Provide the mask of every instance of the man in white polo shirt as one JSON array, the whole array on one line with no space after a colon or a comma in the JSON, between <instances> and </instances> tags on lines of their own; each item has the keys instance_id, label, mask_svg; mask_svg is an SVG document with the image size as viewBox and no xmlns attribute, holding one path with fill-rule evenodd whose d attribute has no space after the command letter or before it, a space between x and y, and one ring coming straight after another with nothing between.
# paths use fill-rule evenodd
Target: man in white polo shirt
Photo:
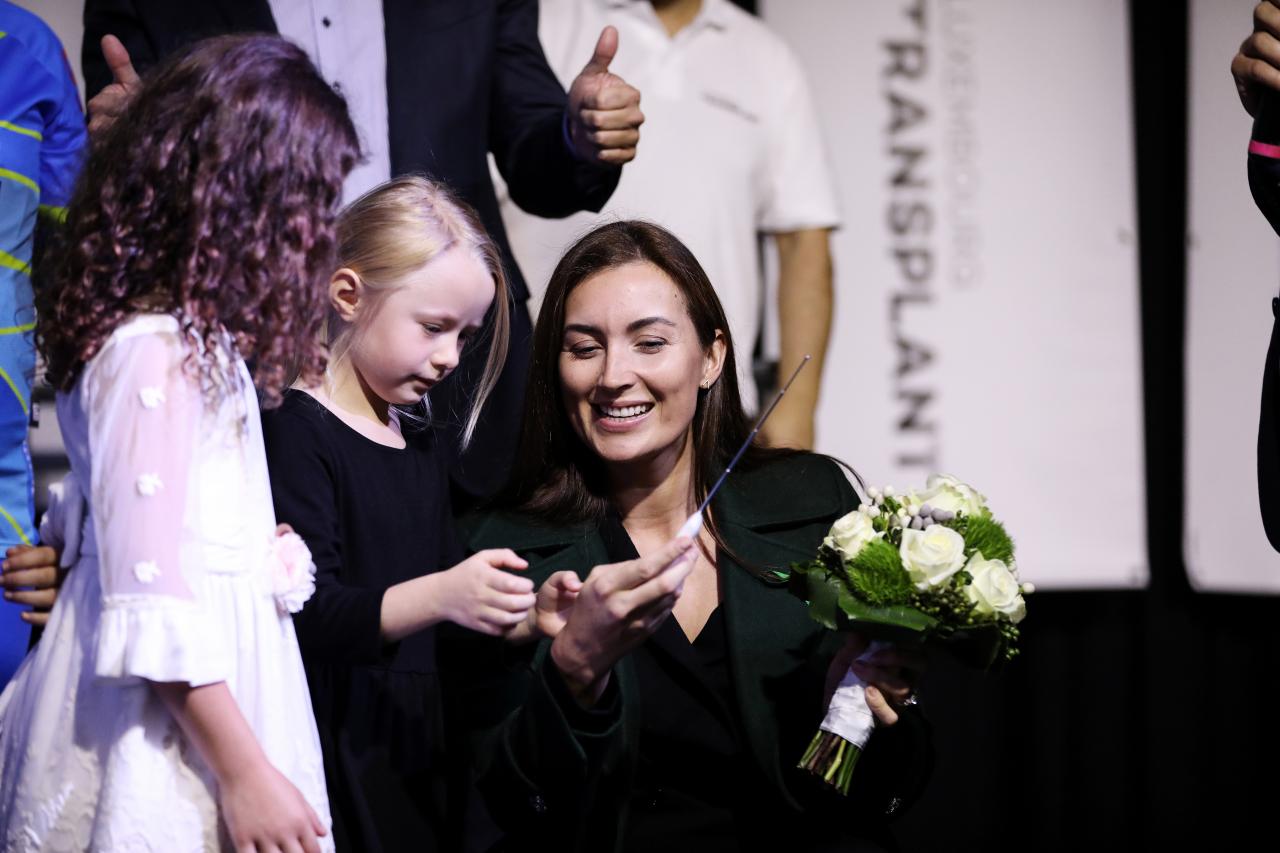
<instances>
[{"instance_id":1,"label":"man in white polo shirt","mask_svg":"<svg viewBox=\"0 0 1280 853\"><path fill-rule=\"evenodd\" d=\"M526 215L500 193L509 238L537 305L559 255L575 238L601 222L627 218L649 219L670 229L686 243L702 263L725 306L736 341L740 383L749 406L756 403L750 356L761 329L762 287L759 235L769 234L778 248L777 303L781 370L789 371L807 351L815 357L765 428L770 442L812 448L813 422L832 309L832 275L828 236L839 220L832 179L807 82L792 51L759 20L725 0L541 0L539 33L548 61L562 83L571 82L601 27L609 23L619 30L621 48L610 68L644 92L645 144L643 153L627 168L602 214L578 214L562 221Z\"/></svg>"}]
</instances>

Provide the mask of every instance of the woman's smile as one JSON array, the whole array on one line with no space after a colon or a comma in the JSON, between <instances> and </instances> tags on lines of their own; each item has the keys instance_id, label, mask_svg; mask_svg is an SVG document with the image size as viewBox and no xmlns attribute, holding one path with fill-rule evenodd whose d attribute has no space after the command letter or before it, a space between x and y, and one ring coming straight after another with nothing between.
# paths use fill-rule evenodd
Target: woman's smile
<instances>
[{"instance_id":1,"label":"woman's smile","mask_svg":"<svg viewBox=\"0 0 1280 853\"><path fill-rule=\"evenodd\" d=\"M654 402L646 403L622 404L592 404L596 422L602 429L612 432L626 432L637 428L643 424L655 407Z\"/></svg>"}]
</instances>

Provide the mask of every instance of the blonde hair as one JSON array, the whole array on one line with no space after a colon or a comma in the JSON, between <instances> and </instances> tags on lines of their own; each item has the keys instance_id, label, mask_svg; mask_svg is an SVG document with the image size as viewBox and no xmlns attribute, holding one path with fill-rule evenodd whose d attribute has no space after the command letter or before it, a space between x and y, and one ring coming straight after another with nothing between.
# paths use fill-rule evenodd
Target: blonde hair
<instances>
[{"instance_id":1,"label":"blonde hair","mask_svg":"<svg viewBox=\"0 0 1280 853\"><path fill-rule=\"evenodd\" d=\"M376 313L378 303L403 279L453 247L469 251L489 272L495 284L490 346L484 369L471 403L462 434L463 448L470 442L484 404L498 380L507 356L510 320L509 294L500 254L474 210L443 185L416 174L393 179L366 192L342 211L337 221L338 265L357 272L369 291L371 311L360 313L367 317ZM360 323L347 323L331 307L326 327L331 363L341 360L346 354Z\"/></svg>"}]
</instances>

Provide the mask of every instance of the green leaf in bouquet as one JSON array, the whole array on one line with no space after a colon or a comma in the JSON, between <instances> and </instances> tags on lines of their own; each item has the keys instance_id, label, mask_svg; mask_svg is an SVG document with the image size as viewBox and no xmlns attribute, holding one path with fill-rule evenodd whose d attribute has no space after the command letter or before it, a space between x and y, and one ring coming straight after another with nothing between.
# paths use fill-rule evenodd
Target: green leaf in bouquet
<instances>
[{"instance_id":1,"label":"green leaf in bouquet","mask_svg":"<svg viewBox=\"0 0 1280 853\"><path fill-rule=\"evenodd\" d=\"M930 630L937 624L937 620L917 609L904 604L877 606L861 601L852 593L844 579L831 571L819 561L792 564L791 585L807 601L811 618L831 630L846 628L849 620L917 633Z\"/></svg>"},{"instance_id":2,"label":"green leaf in bouquet","mask_svg":"<svg viewBox=\"0 0 1280 853\"><path fill-rule=\"evenodd\" d=\"M838 630L840 608L839 601L840 593L845 592L842 581L830 572L820 560L807 563L797 563L792 565L791 581L794 588L808 603L810 617L830 630Z\"/></svg>"},{"instance_id":3,"label":"green leaf in bouquet","mask_svg":"<svg viewBox=\"0 0 1280 853\"><path fill-rule=\"evenodd\" d=\"M873 539L864 545L854 558L845 562L846 576L852 591L860 599L874 606L881 606L907 603L910 599L914 588L908 575L903 567L899 551L883 539Z\"/></svg>"},{"instance_id":4,"label":"green leaf in bouquet","mask_svg":"<svg viewBox=\"0 0 1280 853\"><path fill-rule=\"evenodd\" d=\"M1014 547L1013 542L1001 524L989 515L978 515L965 519L964 530L957 530L964 537L966 553L971 555L980 551L987 560L1001 560L1007 565L1013 561Z\"/></svg>"},{"instance_id":5,"label":"green leaf in bouquet","mask_svg":"<svg viewBox=\"0 0 1280 853\"><path fill-rule=\"evenodd\" d=\"M876 606L860 600L848 590L841 590L838 599L839 608L850 621L903 629L916 633L930 631L938 624L936 619L920 610L905 604L896 604L884 606Z\"/></svg>"}]
</instances>

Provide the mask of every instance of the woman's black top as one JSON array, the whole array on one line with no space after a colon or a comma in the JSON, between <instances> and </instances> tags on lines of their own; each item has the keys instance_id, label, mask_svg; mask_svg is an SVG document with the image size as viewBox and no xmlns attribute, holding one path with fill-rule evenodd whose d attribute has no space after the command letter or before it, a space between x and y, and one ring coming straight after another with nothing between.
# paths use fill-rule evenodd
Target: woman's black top
<instances>
[{"instance_id":1,"label":"woman's black top","mask_svg":"<svg viewBox=\"0 0 1280 853\"><path fill-rule=\"evenodd\" d=\"M825 823L762 826L758 793L767 783L747 757L734 690L724 618L725 604L718 605L698 635L690 641L674 616L667 618L651 638L631 653L641 690L639 757L624 848L629 853L737 853L778 849L790 842L797 849L843 851L883 849L872 839L842 839ZM611 563L637 559L639 554L617 515L612 513L599 530Z\"/></svg>"},{"instance_id":2,"label":"woman's black top","mask_svg":"<svg viewBox=\"0 0 1280 853\"><path fill-rule=\"evenodd\" d=\"M673 616L666 619L652 637L632 653L642 690L639 761L626 846L627 851L667 850L676 838L679 844L711 853L740 850L736 837L735 804L742 803L741 786L750 770L741 759L740 726L735 714L722 609L718 606L692 643ZM639 555L617 515L609 517L601 531L611 562L636 559Z\"/></svg>"}]
</instances>

